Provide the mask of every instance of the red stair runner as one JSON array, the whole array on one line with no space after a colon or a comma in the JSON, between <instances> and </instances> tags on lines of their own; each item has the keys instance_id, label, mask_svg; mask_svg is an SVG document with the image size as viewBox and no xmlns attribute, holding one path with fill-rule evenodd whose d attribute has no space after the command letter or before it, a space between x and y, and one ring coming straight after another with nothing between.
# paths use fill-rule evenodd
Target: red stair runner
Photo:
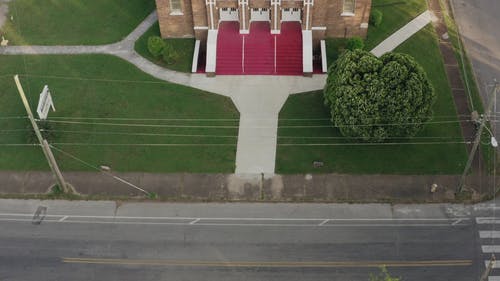
<instances>
[{"instance_id":1,"label":"red stair runner","mask_svg":"<svg viewBox=\"0 0 500 281\"><path fill-rule=\"evenodd\" d=\"M221 22L219 25L217 44L216 74L242 74L243 69L242 67L243 45L243 41L242 37L239 33L239 22L228 21L226 22Z\"/></svg>"},{"instance_id":2,"label":"red stair runner","mask_svg":"<svg viewBox=\"0 0 500 281\"><path fill-rule=\"evenodd\" d=\"M281 34L277 38L276 67L277 73L284 75L302 75L303 73L302 30L300 22L284 22L281 26Z\"/></svg>"},{"instance_id":3,"label":"red stair runner","mask_svg":"<svg viewBox=\"0 0 500 281\"><path fill-rule=\"evenodd\" d=\"M244 74L265 74L269 75L274 74L275 70L274 68L275 38L270 32L270 26L269 22L252 22L250 28L250 34L245 37L244 46L244 50L245 54L244 59Z\"/></svg>"},{"instance_id":4,"label":"red stair runner","mask_svg":"<svg viewBox=\"0 0 500 281\"><path fill-rule=\"evenodd\" d=\"M270 22L251 22L250 30L250 34L246 35L239 35L239 22L220 22L217 41L217 51L216 74L221 75L240 75L244 74L261 75L303 75L302 62L302 32L300 22L284 22L281 26L281 34L277 35L270 34Z\"/></svg>"}]
</instances>

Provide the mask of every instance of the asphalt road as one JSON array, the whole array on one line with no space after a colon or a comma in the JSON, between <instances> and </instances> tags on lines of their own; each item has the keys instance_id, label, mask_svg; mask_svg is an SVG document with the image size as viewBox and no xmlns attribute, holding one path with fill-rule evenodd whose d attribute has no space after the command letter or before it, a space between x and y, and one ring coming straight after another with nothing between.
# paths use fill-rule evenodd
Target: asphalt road
<instances>
[{"instance_id":1,"label":"asphalt road","mask_svg":"<svg viewBox=\"0 0 500 281\"><path fill-rule=\"evenodd\" d=\"M80 202L0 200L0 280L268 280L368 280L369 273L376 273L379 265L386 264L390 272L407 280L475 280L484 268L484 257L481 253L475 221L470 207L447 205L412 206L325 204L135 204L117 205L113 202Z\"/></svg>"},{"instance_id":2,"label":"asphalt road","mask_svg":"<svg viewBox=\"0 0 500 281\"><path fill-rule=\"evenodd\" d=\"M495 77L500 83L500 1L496 0L452 0L455 13L455 17L460 29L466 50L473 66L474 71L476 75L483 100L489 100L488 94L492 89L487 85L492 83ZM500 111L500 98L497 97L495 113ZM500 128L497 122L496 131L497 139L500 135Z\"/></svg>"}]
</instances>

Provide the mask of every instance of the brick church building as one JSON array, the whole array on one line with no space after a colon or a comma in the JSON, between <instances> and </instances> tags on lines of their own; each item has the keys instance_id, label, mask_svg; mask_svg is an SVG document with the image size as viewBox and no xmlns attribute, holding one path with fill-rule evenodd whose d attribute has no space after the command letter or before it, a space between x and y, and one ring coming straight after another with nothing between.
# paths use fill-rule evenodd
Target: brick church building
<instances>
[{"instance_id":1,"label":"brick church building","mask_svg":"<svg viewBox=\"0 0 500 281\"><path fill-rule=\"evenodd\" d=\"M319 64L319 72L326 69L321 67L321 61L325 59L324 45L321 41L328 37L366 37L371 6L371 0L156 0L161 35L165 38L195 38L198 42L195 56L200 56L200 61L207 75L224 74L295 75L311 75L316 72Z\"/></svg>"}]
</instances>

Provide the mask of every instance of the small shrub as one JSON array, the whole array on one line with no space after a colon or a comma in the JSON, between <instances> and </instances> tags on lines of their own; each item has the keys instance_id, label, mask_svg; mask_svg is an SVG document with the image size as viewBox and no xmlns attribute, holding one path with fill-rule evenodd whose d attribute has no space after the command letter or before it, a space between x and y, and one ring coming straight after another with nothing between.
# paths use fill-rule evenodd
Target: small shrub
<instances>
[{"instance_id":1,"label":"small shrub","mask_svg":"<svg viewBox=\"0 0 500 281\"><path fill-rule=\"evenodd\" d=\"M154 200L158 199L158 197L157 193L153 192L149 192L147 196L149 198L147 199Z\"/></svg>"},{"instance_id":2,"label":"small shrub","mask_svg":"<svg viewBox=\"0 0 500 281\"><path fill-rule=\"evenodd\" d=\"M352 51L358 49L362 49L364 48L364 44L363 39L362 39L358 37L353 37L349 39L348 40L346 45L346 49L347 49Z\"/></svg>"},{"instance_id":3,"label":"small shrub","mask_svg":"<svg viewBox=\"0 0 500 281\"><path fill-rule=\"evenodd\" d=\"M383 15L383 14L381 11L377 9L373 9L370 16L369 22L372 26L377 27L382 23Z\"/></svg>"},{"instance_id":4,"label":"small shrub","mask_svg":"<svg viewBox=\"0 0 500 281\"><path fill-rule=\"evenodd\" d=\"M152 36L148 38L147 46L150 53L152 55L157 58L161 56L159 55L162 55L162 51L163 51L166 45L165 41L160 37L158 36Z\"/></svg>"},{"instance_id":5,"label":"small shrub","mask_svg":"<svg viewBox=\"0 0 500 281\"><path fill-rule=\"evenodd\" d=\"M170 64L174 64L179 58L179 56L177 52L172 45L167 42L165 45L165 46L162 51L162 56L165 63Z\"/></svg>"},{"instance_id":6,"label":"small shrub","mask_svg":"<svg viewBox=\"0 0 500 281\"><path fill-rule=\"evenodd\" d=\"M54 128L53 124L47 121L42 120L37 122L38 127L43 138L47 140L49 142L53 141L55 139ZM39 143L38 139L34 130L30 122L27 126L28 131L27 140L30 143Z\"/></svg>"}]
</instances>

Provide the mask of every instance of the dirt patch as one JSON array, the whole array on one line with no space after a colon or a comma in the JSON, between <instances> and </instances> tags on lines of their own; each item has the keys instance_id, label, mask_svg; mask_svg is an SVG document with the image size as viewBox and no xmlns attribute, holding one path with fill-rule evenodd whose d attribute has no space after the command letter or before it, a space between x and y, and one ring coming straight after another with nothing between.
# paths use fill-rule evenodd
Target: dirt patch
<instances>
[{"instance_id":1,"label":"dirt patch","mask_svg":"<svg viewBox=\"0 0 500 281\"><path fill-rule=\"evenodd\" d=\"M8 6L8 2L12 1L10 0L0 0L0 29L6 21L8 16L9 9Z\"/></svg>"}]
</instances>

